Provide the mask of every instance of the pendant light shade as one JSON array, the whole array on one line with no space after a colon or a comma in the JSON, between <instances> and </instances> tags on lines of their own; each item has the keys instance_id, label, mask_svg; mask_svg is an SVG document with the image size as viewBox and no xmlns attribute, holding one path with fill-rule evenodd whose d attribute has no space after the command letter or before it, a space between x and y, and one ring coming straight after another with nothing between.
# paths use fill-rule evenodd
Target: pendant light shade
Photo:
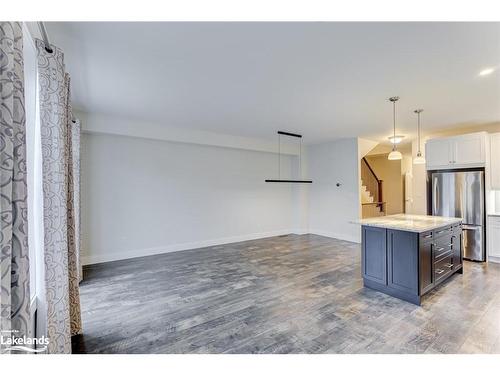
<instances>
[{"instance_id":1,"label":"pendant light shade","mask_svg":"<svg viewBox=\"0 0 500 375\"><path fill-rule=\"evenodd\" d=\"M388 160L400 160L402 159L402 155L399 151L395 150L394 150L388 154Z\"/></svg>"},{"instance_id":2,"label":"pendant light shade","mask_svg":"<svg viewBox=\"0 0 500 375\"><path fill-rule=\"evenodd\" d=\"M423 113L423 109L418 109L413 112L417 114L417 130L418 140L417 138L418 144L418 150L416 156L413 160L413 164L425 164L426 162L425 158L423 156L421 150L420 133L420 115L422 111Z\"/></svg>"},{"instance_id":3,"label":"pendant light shade","mask_svg":"<svg viewBox=\"0 0 500 375\"><path fill-rule=\"evenodd\" d=\"M426 163L426 159L422 156L421 152L418 152L416 157L413 160L413 164L424 164Z\"/></svg>"},{"instance_id":4,"label":"pendant light shade","mask_svg":"<svg viewBox=\"0 0 500 375\"><path fill-rule=\"evenodd\" d=\"M399 99L399 97L395 96L388 99L393 103L393 137L390 137L394 140L396 140L396 103ZM388 156L388 160L400 160L402 159L402 155L398 150L397 152L397 147L396 142L393 142L393 147L392 152L390 152Z\"/></svg>"}]
</instances>

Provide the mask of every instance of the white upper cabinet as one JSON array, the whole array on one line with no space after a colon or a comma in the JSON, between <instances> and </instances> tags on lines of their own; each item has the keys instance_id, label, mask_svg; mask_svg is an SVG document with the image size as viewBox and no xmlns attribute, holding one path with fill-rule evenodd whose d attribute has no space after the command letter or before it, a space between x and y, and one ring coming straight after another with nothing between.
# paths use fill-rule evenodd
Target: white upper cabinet
<instances>
[{"instance_id":1,"label":"white upper cabinet","mask_svg":"<svg viewBox=\"0 0 500 375\"><path fill-rule=\"evenodd\" d=\"M426 167L428 170L439 169L452 169L459 168L480 167L485 166L486 152L485 153L486 139L486 133L473 133L460 136L432 139L426 142Z\"/></svg>"},{"instance_id":2,"label":"white upper cabinet","mask_svg":"<svg viewBox=\"0 0 500 375\"><path fill-rule=\"evenodd\" d=\"M445 167L449 168L449 165L452 164L453 155L453 146L452 142L448 139L433 139L426 142L426 152L425 156L426 158L427 169L436 169L441 167Z\"/></svg>"},{"instance_id":3,"label":"white upper cabinet","mask_svg":"<svg viewBox=\"0 0 500 375\"><path fill-rule=\"evenodd\" d=\"M484 165L485 161L485 138L483 134L473 134L455 138L454 143L454 164L461 165L480 164Z\"/></svg>"},{"instance_id":4,"label":"white upper cabinet","mask_svg":"<svg viewBox=\"0 0 500 375\"><path fill-rule=\"evenodd\" d=\"M494 133L496 134L491 134L490 139L490 177L491 189L500 190L500 133Z\"/></svg>"}]
</instances>

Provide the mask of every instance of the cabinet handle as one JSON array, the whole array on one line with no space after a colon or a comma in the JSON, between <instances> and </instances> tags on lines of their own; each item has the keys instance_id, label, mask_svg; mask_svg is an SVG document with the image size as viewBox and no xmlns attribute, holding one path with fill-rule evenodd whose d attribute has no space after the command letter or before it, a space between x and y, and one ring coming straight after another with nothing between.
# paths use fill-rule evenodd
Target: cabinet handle
<instances>
[{"instance_id":1,"label":"cabinet handle","mask_svg":"<svg viewBox=\"0 0 500 375\"><path fill-rule=\"evenodd\" d=\"M438 274L442 274L444 271L445 270L437 269L435 272Z\"/></svg>"},{"instance_id":2,"label":"cabinet handle","mask_svg":"<svg viewBox=\"0 0 500 375\"><path fill-rule=\"evenodd\" d=\"M447 264L445 265L444 266L451 269L453 266L452 264Z\"/></svg>"},{"instance_id":3,"label":"cabinet handle","mask_svg":"<svg viewBox=\"0 0 500 375\"><path fill-rule=\"evenodd\" d=\"M447 247L452 247L454 245L451 243L447 245L449 246Z\"/></svg>"},{"instance_id":4,"label":"cabinet handle","mask_svg":"<svg viewBox=\"0 0 500 375\"><path fill-rule=\"evenodd\" d=\"M424 238L432 238L432 234L427 234L429 235L425 235Z\"/></svg>"},{"instance_id":5,"label":"cabinet handle","mask_svg":"<svg viewBox=\"0 0 500 375\"><path fill-rule=\"evenodd\" d=\"M436 234L440 234L445 232L448 230L441 230L436 233Z\"/></svg>"},{"instance_id":6,"label":"cabinet handle","mask_svg":"<svg viewBox=\"0 0 500 375\"><path fill-rule=\"evenodd\" d=\"M441 247L439 248L434 249L438 252L440 252L446 249L443 247Z\"/></svg>"}]
</instances>

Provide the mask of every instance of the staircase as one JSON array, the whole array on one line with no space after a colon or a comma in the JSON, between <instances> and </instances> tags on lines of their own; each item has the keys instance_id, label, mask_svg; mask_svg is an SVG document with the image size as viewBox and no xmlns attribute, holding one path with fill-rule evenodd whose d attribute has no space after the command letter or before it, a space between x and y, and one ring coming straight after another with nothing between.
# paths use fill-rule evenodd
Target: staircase
<instances>
[{"instance_id":1,"label":"staircase","mask_svg":"<svg viewBox=\"0 0 500 375\"><path fill-rule=\"evenodd\" d=\"M362 209L362 217L364 218L381 216L385 216L385 202L382 201L382 180L378 179L378 178L366 159L363 157L361 161L361 186L360 190Z\"/></svg>"},{"instance_id":2,"label":"staircase","mask_svg":"<svg viewBox=\"0 0 500 375\"><path fill-rule=\"evenodd\" d=\"M363 218L371 217L384 216L385 214L383 208L384 202L378 203L380 202L374 202L374 198L371 194L367 189L366 185L361 185L361 192L362 214Z\"/></svg>"},{"instance_id":3,"label":"staircase","mask_svg":"<svg viewBox=\"0 0 500 375\"><path fill-rule=\"evenodd\" d=\"M368 191L366 186L362 184L360 194L361 192L361 202L364 204L369 204L374 203L374 198L370 192Z\"/></svg>"}]
</instances>

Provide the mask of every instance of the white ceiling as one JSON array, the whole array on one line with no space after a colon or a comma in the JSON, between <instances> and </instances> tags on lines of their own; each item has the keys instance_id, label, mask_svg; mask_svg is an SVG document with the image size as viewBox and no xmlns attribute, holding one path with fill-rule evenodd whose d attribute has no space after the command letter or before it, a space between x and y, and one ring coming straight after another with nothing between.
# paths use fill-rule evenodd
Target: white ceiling
<instances>
[{"instance_id":1,"label":"white ceiling","mask_svg":"<svg viewBox=\"0 0 500 375\"><path fill-rule=\"evenodd\" d=\"M51 41L65 50L67 70L71 73L74 107L86 111L162 123L166 126L209 131L241 136L274 138L277 129L302 133L309 144L343 137L358 136L383 140L392 133L392 108L386 98L398 94L401 98L398 109L398 132L411 137L415 135L416 120L412 109L424 107L423 126L426 130L468 124L481 124L500 121L500 69L488 76L480 77L477 73L487 67L500 66L500 23L109 23L46 23Z\"/></svg>"}]
</instances>

